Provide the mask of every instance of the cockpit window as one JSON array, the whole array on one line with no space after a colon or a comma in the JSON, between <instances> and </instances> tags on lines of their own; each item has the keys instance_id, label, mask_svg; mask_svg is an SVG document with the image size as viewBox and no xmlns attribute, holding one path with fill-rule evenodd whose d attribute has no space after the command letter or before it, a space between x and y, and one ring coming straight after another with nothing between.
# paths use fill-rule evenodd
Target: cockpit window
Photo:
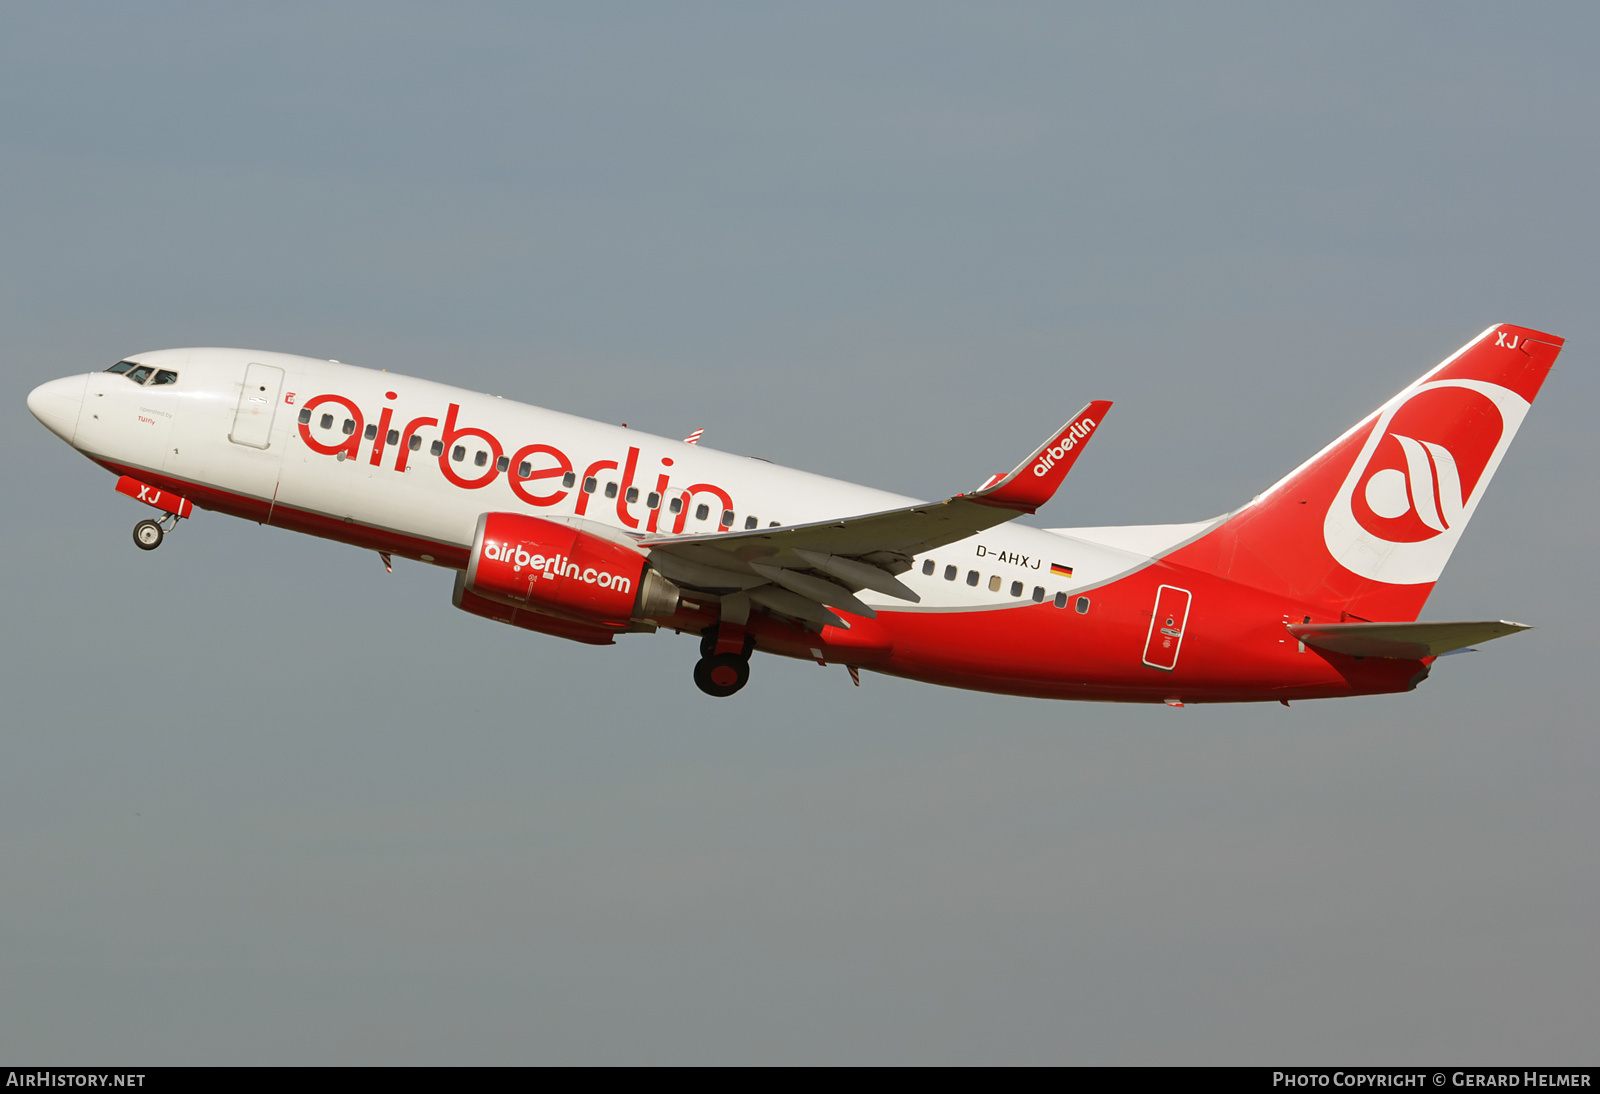
<instances>
[{"instance_id":1,"label":"cockpit window","mask_svg":"<svg viewBox=\"0 0 1600 1094\"><path fill-rule=\"evenodd\" d=\"M174 371L162 369L158 370L148 366L140 365L132 361L125 360L116 363L105 371L109 373L125 375L132 382L146 386L158 386L174 384L178 378L178 374Z\"/></svg>"}]
</instances>

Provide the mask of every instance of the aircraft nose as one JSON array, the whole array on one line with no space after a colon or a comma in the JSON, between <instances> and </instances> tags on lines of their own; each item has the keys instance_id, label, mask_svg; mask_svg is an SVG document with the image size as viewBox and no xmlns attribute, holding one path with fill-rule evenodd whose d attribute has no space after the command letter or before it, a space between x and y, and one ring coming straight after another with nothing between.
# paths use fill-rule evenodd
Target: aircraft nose
<instances>
[{"instance_id":1,"label":"aircraft nose","mask_svg":"<svg viewBox=\"0 0 1600 1094\"><path fill-rule=\"evenodd\" d=\"M27 400L28 409L46 428L69 444L73 441L88 379L85 374L50 381L32 389Z\"/></svg>"}]
</instances>

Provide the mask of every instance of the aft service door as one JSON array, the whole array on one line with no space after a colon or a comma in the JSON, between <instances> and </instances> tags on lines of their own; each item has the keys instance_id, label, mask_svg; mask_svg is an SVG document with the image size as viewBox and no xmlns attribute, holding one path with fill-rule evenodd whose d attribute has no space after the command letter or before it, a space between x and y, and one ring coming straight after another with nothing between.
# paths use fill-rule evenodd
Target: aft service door
<instances>
[{"instance_id":1,"label":"aft service door","mask_svg":"<svg viewBox=\"0 0 1600 1094\"><path fill-rule=\"evenodd\" d=\"M268 449L271 430L284 379L284 369L250 362L247 367L234 422L228 439L235 443L261 449Z\"/></svg>"},{"instance_id":2,"label":"aft service door","mask_svg":"<svg viewBox=\"0 0 1600 1094\"><path fill-rule=\"evenodd\" d=\"M1164 671L1172 671L1176 665L1184 633L1191 596L1190 591L1163 584L1158 590L1143 657L1143 664Z\"/></svg>"}]
</instances>

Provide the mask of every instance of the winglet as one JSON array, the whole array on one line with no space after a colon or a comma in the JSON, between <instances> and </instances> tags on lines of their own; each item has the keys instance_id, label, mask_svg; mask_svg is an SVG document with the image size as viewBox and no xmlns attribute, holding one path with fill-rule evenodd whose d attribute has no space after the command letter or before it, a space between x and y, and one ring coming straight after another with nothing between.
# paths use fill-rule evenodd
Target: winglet
<instances>
[{"instance_id":1,"label":"winglet","mask_svg":"<svg viewBox=\"0 0 1600 1094\"><path fill-rule=\"evenodd\" d=\"M1033 513L1053 496L1111 406L1111 401L1092 401L1009 474L992 476L981 488L965 496L970 500L997 507Z\"/></svg>"}]
</instances>

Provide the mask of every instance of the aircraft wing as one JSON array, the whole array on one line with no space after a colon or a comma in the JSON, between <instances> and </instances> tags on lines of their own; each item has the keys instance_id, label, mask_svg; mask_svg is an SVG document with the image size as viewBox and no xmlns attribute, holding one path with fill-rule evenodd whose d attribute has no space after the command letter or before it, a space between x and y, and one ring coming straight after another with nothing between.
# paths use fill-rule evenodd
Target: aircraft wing
<instances>
[{"instance_id":1,"label":"aircraft wing","mask_svg":"<svg viewBox=\"0 0 1600 1094\"><path fill-rule=\"evenodd\" d=\"M739 532L722 532L684 536L654 535L638 541L658 570L680 585L724 594L725 603L732 596L732 616L740 615L739 594L762 607L814 623L849 626L826 608L840 608L871 619L876 613L851 594L865 588L915 603L921 598L894 576L910 568L912 557L1037 510L1055 493L1112 403L1098 400L1087 405L1008 474L993 476L976 490L937 502L818 522Z\"/></svg>"},{"instance_id":2,"label":"aircraft wing","mask_svg":"<svg viewBox=\"0 0 1600 1094\"><path fill-rule=\"evenodd\" d=\"M1289 632L1308 645L1348 655L1411 659L1437 656L1500 637L1530 629L1528 625L1502 620L1489 621L1433 622L1376 622L1333 624L1288 624Z\"/></svg>"}]
</instances>

